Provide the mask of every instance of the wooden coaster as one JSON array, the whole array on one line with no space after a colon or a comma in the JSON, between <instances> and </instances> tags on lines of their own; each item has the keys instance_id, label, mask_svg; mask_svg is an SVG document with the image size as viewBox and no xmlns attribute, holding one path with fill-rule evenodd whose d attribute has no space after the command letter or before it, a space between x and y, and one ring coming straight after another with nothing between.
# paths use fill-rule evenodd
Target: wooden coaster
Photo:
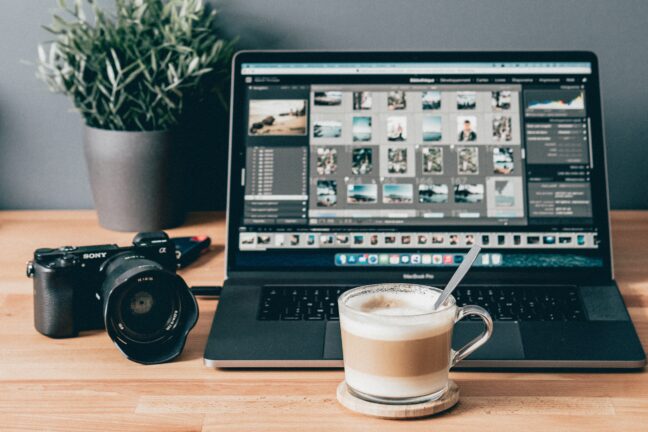
<instances>
[{"instance_id":1,"label":"wooden coaster","mask_svg":"<svg viewBox=\"0 0 648 432\"><path fill-rule=\"evenodd\" d=\"M337 386L337 399L343 406L352 411L371 416L388 419L405 419L429 416L440 413L454 406L459 401L459 389L455 381L449 380L448 385L448 389L444 395L438 400L406 405L389 405L366 401L357 397L349 392L344 380Z\"/></svg>"}]
</instances>

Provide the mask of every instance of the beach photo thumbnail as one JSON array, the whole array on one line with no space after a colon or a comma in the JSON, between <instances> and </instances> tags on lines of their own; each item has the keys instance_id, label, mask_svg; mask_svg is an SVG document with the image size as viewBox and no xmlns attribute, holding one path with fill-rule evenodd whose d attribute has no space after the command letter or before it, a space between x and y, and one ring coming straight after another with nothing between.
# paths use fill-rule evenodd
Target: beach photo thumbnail
<instances>
[{"instance_id":1,"label":"beach photo thumbnail","mask_svg":"<svg viewBox=\"0 0 648 432\"><path fill-rule=\"evenodd\" d=\"M404 204L413 202L413 184L383 184L383 203L388 204Z\"/></svg>"},{"instance_id":2,"label":"beach photo thumbnail","mask_svg":"<svg viewBox=\"0 0 648 432\"><path fill-rule=\"evenodd\" d=\"M484 184L458 184L454 186L454 199L455 203L479 203L483 201L484 197Z\"/></svg>"},{"instance_id":3,"label":"beach photo thumbnail","mask_svg":"<svg viewBox=\"0 0 648 432\"><path fill-rule=\"evenodd\" d=\"M306 135L306 130L307 118L306 113L307 101L300 99L252 99L249 104L249 120L248 129L249 135L273 135L277 136L296 135Z\"/></svg>"},{"instance_id":4,"label":"beach photo thumbnail","mask_svg":"<svg viewBox=\"0 0 648 432\"><path fill-rule=\"evenodd\" d=\"M347 184L347 203L352 204L371 204L377 202L377 193L378 189L376 184Z\"/></svg>"},{"instance_id":5,"label":"beach photo thumbnail","mask_svg":"<svg viewBox=\"0 0 648 432\"><path fill-rule=\"evenodd\" d=\"M353 117L352 128L352 138L354 142L363 142L370 141L372 137L372 118L368 116L362 117Z\"/></svg>"},{"instance_id":6,"label":"beach photo thumbnail","mask_svg":"<svg viewBox=\"0 0 648 432\"><path fill-rule=\"evenodd\" d=\"M442 120L440 116L423 116L422 125L422 137L423 141L427 142L434 141L440 141L442 138Z\"/></svg>"},{"instance_id":7,"label":"beach photo thumbnail","mask_svg":"<svg viewBox=\"0 0 648 432\"><path fill-rule=\"evenodd\" d=\"M431 204L448 203L448 198L449 192L448 185L444 184L420 184L418 189L419 195L419 203Z\"/></svg>"},{"instance_id":8,"label":"beach photo thumbnail","mask_svg":"<svg viewBox=\"0 0 648 432\"><path fill-rule=\"evenodd\" d=\"M314 120L313 133L314 138L337 138L341 137L342 131L342 122L337 120Z\"/></svg>"},{"instance_id":9,"label":"beach photo thumbnail","mask_svg":"<svg viewBox=\"0 0 648 432\"><path fill-rule=\"evenodd\" d=\"M340 106L342 103L342 91L324 91L322 92L314 92L314 106Z\"/></svg>"}]
</instances>

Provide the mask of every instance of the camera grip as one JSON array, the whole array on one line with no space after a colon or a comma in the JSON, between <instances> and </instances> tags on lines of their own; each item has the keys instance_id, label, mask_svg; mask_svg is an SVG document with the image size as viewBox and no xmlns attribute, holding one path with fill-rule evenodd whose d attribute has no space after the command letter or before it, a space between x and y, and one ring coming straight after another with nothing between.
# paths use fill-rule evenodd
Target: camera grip
<instances>
[{"instance_id":1,"label":"camera grip","mask_svg":"<svg viewBox=\"0 0 648 432\"><path fill-rule=\"evenodd\" d=\"M78 333L75 323L75 299L74 288L69 279L66 275L67 271L59 269L55 271L36 263L35 267L34 288L34 323L36 330L46 336L54 338L75 337Z\"/></svg>"}]
</instances>

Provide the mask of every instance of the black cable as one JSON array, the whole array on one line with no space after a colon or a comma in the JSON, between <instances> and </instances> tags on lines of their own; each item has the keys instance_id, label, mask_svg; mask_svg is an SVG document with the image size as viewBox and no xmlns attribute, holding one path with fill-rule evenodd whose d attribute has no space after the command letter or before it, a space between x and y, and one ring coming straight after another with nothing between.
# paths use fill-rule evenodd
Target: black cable
<instances>
[{"instance_id":1,"label":"black cable","mask_svg":"<svg viewBox=\"0 0 648 432\"><path fill-rule=\"evenodd\" d=\"M196 296L207 297L211 297L218 298L220 295L223 286L191 286L191 292Z\"/></svg>"}]
</instances>

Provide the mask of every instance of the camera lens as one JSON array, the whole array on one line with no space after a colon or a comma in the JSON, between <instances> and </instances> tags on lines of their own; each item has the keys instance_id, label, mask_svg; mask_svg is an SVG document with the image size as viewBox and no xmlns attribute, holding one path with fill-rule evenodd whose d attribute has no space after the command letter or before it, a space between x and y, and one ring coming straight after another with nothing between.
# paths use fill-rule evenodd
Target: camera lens
<instances>
[{"instance_id":1,"label":"camera lens","mask_svg":"<svg viewBox=\"0 0 648 432\"><path fill-rule=\"evenodd\" d=\"M132 253L128 252L113 257L105 267L106 275L101 294L106 328L110 336L118 347L129 359L146 364L165 362L178 356L182 350L188 333L197 321L198 311L194 297L182 279L174 273L163 268L160 264Z\"/></svg>"},{"instance_id":2,"label":"camera lens","mask_svg":"<svg viewBox=\"0 0 648 432\"><path fill-rule=\"evenodd\" d=\"M173 316L173 312L178 308L173 295L164 285L155 290L148 287L133 286L124 290L122 298L118 300L120 304L119 313L119 320L124 326L124 331L128 333L132 338L145 342L156 339L161 330L165 329L168 325Z\"/></svg>"}]
</instances>

